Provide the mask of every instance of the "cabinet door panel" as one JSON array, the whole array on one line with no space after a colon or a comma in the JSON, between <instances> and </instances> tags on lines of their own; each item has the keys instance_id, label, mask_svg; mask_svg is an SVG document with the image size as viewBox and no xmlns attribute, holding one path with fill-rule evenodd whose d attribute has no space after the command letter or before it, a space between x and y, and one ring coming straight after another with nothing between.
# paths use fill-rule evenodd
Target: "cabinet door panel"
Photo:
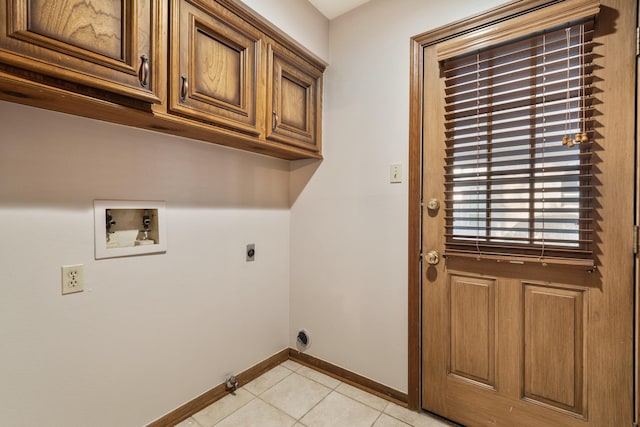
<instances>
[{"instance_id":1,"label":"cabinet door panel","mask_svg":"<svg viewBox=\"0 0 640 427\"><path fill-rule=\"evenodd\" d=\"M153 82L152 74L155 70L155 38L153 34L158 24L158 1L126 0L117 1L103 0L8 0L0 3L0 14L9 18L0 22L0 49L3 53L0 62L47 76L132 97L149 102L159 102Z\"/></svg>"},{"instance_id":2,"label":"cabinet door panel","mask_svg":"<svg viewBox=\"0 0 640 427\"><path fill-rule=\"evenodd\" d=\"M127 30L123 31L123 2L104 2L95 5L87 2L68 2L44 0L31 0L28 5L29 17L27 25L30 32L77 47L83 50L97 53L116 60L123 60L125 56L123 41L123 35L131 36L130 34L126 34ZM64 19L56 19L56 17L64 17Z\"/></svg>"},{"instance_id":3,"label":"cabinet door panel","mask_svg":"<svg viewBox=\"0 0 640 427\"><path fill-rule=\"evenodd\" d=\"M171 81L170 108L172 112L253 135L259 135L261 125L258 121L256 112L257 94L257 77L260 64L260 35L258 31L218 5L212 4L205 9L197 1L185 0L175 0L172 11L174 22L179 22L172 35L173 53L171 63Z\"/></svg>"},{"instance_id":4,"label":"cabinet door panel","mask_svg":"<svg viewBox=\"0 0 640 427\"><path fill-rule=\"evenodd\" d=\"M197 31L195 51L201 54L202 60L195 61L195 75L199 77L194 79L195 89L194 95L202 94L204 99L209 99L211 103L219 102L242 108L242 87L238 78L241 74L243 54L242 50L222 43L202 31Z\"/></svg>"},{"instance_id":5,"label":"cabinet door panel","mask_svg":"<svg viewBox=\"0 0 640 427\"><path fill-rule=\"evenodd\" d=\"M306 133L311 137L309 130L309 119L308 114L310 109L308 92L310 87L306 82L299 82L290 78L284 73L280 81L281 97L281 104L279 109L281 124L287 126L300 130Z\"/></svg>"},{"instance_id":6,"label":"cabinet door panel","mask_svg":"<svg viewBox=\"0 0 640 427\"><path fill-rule=\"evenodd\" d=\"M313 151L320 151L322 72L305 64L270 44L268 53L269 63L268 91L270 111L271 125L267 130L267 139L304 148Z\"/></svg>"}]
</instances>

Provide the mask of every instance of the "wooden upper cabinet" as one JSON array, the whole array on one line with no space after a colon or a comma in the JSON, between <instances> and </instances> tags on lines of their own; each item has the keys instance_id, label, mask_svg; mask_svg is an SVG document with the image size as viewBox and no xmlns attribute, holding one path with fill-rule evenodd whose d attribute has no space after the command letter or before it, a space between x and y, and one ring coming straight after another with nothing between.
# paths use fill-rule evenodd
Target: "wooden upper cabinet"
<instances>
[{"instance_id":1,"label":"wooden upper cabinet","mask_svg":"<svg viewBox=\"0 0 640 427\"><path fill-rule=\"evenodd\" d=\"M286 159L321 158L322 75L327 64L237 0L0 0L0 99L46 108L202 140Z\"/></svg>"},{"instance_id":2,"label":"wooden upper cabinet","mask_svg":"<svg viewBox=\"0 0 640 427\"><path fill-rule=\"evenodd\" d=\"M170 81L169 107L172 112L194 119L255 136L259 136L263 126L257 115L258 95L257 91L261 49L261 34L252 26L218 4L213 2L206 3L198 0L173 0L172 5L171 63L169 75Z\"/></svg>"},{"instance_id":3,"label":"wooden upper cabinet","mask_svg":"<svg viewBox=\"0 0 640 427\"><path fill-rule=\"evenodd\" d=\"M320 148L322 100L322 71L276 45L269 45L268 54L267 104L269 108L267 112L268 118L267 139L273 141L299 147L314 152L319 152Z\"/></svg>"},{"instance_id":4,"label":"wooden upper cabinet","mask_svg":"<svg viewBox=\"0 0 640 427\"><path fill-rule=\"evenodd\" d=\"M0 63L14 68L69 82L118 94L152 103L160 101L156 94L154 78L156 59L159 0L2 0L0 4Z\"/></svg>"}]
</instances>

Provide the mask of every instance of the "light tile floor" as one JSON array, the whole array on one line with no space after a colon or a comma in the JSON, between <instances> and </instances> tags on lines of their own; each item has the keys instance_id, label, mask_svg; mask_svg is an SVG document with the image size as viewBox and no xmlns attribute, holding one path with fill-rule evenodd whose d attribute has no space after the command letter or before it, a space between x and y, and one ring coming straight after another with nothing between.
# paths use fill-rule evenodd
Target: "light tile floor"
<instances>
[{"instance_id":1,"label":"light tile floor","mask_svg":"<svg viewBox=\"0 0 640 427\"><path fill-rule=\"evenodd\" d=\"M236 391L236 395L228 395L175 427L367 427L444 427L453 425L427 415L411 411L290 360L287 360Z\"/></svg>"}]
</instances>

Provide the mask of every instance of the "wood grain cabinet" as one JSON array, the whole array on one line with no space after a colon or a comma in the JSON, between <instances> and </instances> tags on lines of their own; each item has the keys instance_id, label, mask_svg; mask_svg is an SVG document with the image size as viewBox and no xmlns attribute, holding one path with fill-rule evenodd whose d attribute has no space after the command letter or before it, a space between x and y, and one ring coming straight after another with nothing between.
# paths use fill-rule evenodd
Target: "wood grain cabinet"
<instances>
[{"instance_id":1,"label":"wood grain cabinet","mask_svg":"<svg viewBox=\"0 0 640 427\"><path fill-rule=\"evenodd\" d=\"M262 97L258 97L258 77L261 66L261 32L228 10L213 2L206 3L198 0L172 0L172 21L174 25L170 42L172 54L169 76L170 83L169 106L171 112L183 115L191 118L256 136L260 135L263 121L258 116L258 102L262 103Z\"/></svg>"},{"instance_id":2,"label":"wood grain cabinet","mask_svg":"<svg viewBox=\"0 0 640 427\"><path fill-rule=\"evenodd\" d=\"M268 100L270 125L267 130L267 139L286 144L296 146L314 152L320 152L322 81L322 71L284 49L270 44L268 48Z\"/></svg>"},{"instance_id":3,"label":"wood grain cabinet","mask_svg":"<svg viewBox=\"0 0 640 427\"><path fill-rule=\"evenodd\" d=\"M50 84L58 80L101 90L152 103L159 102L154 82L156 58L156 31L158 23L158 0L1 0L0 5L0 63L5 67L11 67L17 72L34 72L48 79Z\"/></svg>"},{"instance_id":4,"label":"wood grain cabinet","mask_svg":"<svg viewBox=\"0 0 640 427\"><path fill-rule=\"evenodd\" d=\"M0 0L0 99L201 140L286 159L321 158L322 77L326 64L239 1L232 0Z\"/></svg>"}]
</instances>

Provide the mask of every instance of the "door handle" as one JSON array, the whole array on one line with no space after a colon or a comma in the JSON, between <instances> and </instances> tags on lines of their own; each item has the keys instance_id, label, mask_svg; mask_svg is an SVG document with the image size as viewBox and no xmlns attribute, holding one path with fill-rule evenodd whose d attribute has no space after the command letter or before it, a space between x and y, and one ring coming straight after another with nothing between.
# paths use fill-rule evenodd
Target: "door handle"
<instances>
[{"instance_id":1,"label":"door handle","mask_svg":"<svg viewBox=\"0 0 640 427\"><path fill-rule=\"evenodd\" d=\"M431 250L433 251L429 251L425 256L425 259L428 264L432 265L436 265L439 263L440 257L438 251L434 250Z\"/></svg>"}]
</instances>

